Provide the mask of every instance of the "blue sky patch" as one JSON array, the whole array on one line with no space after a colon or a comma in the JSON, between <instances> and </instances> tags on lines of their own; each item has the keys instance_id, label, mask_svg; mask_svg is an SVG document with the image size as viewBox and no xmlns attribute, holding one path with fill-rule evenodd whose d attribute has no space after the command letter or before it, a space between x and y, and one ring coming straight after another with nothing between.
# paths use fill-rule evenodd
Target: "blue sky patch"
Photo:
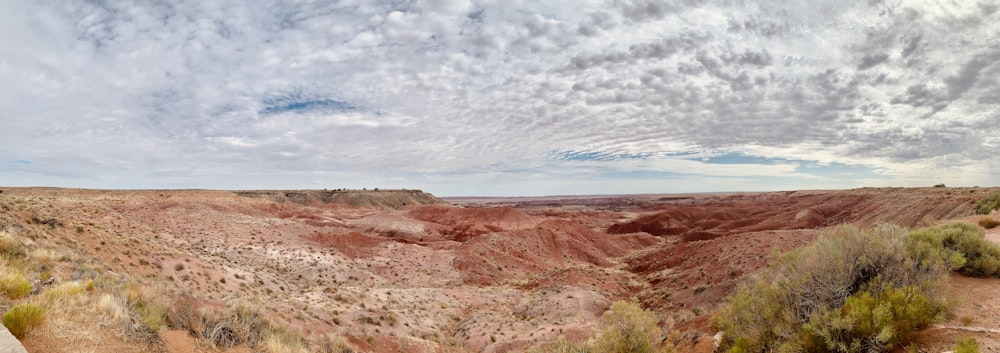
<instances>
[{"instance_id":1,"label":"blue sky patch","mask_svg":"<svg viewBox=\"0 0 1000 353\"><path fill-rule=\"evenodd\" d=\"M265 101L265 108L261 110L261 113L268 114L275 114L289 112L300 112L317 110L338 111L357 111L358 107L350 103L332 99L301 99L301 97L291 96L293 97L284 97L276 99L270 99Z\"/></svg>"},{"instance_id":2,"label":"blue sky patch","mask_svg":"<svg viewBox=\"0 0 1000 353\"><path fill-rule=\"evenodd\" d=\"M703 159L700 162L711 164L745 164L762 165L795 164L797 172L828 178L877 178L881 177L877 172L876 168L870 166L839 163L821 163L817 161L761 157L759 156L753 156L737 153L729 153L719 156Z\"/></svg>"},{"instance_id":3,"label":"blue sky patch","mask_svg":"<svg viewBox=\"0 0 1000 353\"><path fill-rule=\"evenodd\" d=\"M790 160L778 159L755 156L751 156L738 153L729 153L723 155L707 158L700 161L710 164L748 164L767 165L771 165L790 162Z\"/></svg>"}]
</instances>

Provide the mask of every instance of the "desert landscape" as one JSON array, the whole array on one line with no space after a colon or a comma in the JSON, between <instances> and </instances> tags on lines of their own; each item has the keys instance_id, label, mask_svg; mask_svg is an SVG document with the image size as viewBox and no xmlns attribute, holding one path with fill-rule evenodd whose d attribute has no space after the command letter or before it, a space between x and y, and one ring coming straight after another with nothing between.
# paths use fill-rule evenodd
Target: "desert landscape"
<instances>
[{"instance_id":1,"label":"desert landscape","mask_svg":"<svg viewBox=\"0 0 1000 353\"><path fill-rule=\"evenodd\" d=\"M512 353L1000 353L1000 1L851 1L613 0L515 1L467 0L63 1L2 0L0 6L0 282L0 353Z\"/></svg>"},{"instance_id":2,"label":"desert landscape","mask_svg":"<svg viewBox=\"0 0 1000 353\"><path fill-rule=\"evenodd\" d=\"M828 227L849 223L863 228L886 224L915 228L957 220L974 224L985 217L972 212L978 202L998 188L935 188L866 188L849 190L706 194L571 196L523 198L441 198L416 190L325 190L271 191L151 190L135 191L44 188L2 188L0 195L0 230L3 234L4 282L18 276L30 282L30 291L22 295L11 292L0 301L5 312L19 303L34 303L47 309L42 322L20 338L28 352L517 352L543 348L557 340L584 342L596 335L602 316L614 302L636 300L643 309L655 313L677 352L712 352L712 316L737 286L749 281L779 253L809 244ZM972 278L954 274L947 286L956 308L946 320L918 335L914 348L922 352L946 352L960 338L973 333L983 351L1000 350L1000 308L997 278ZM1000 241L999 227L985 231L988 240ZM945 327L981 327L983 333Z\"/></svg>"}]
</instances>

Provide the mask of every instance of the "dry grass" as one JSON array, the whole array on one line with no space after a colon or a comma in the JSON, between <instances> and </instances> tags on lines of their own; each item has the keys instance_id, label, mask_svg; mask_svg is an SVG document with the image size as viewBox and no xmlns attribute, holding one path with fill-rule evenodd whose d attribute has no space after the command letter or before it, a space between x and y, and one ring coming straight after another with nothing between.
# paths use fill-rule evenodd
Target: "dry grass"
<instances>
[{"instance_id":1,"label":"dry grass","mask_svg":"<svg viewBox=\"0 0 1000 353\"><path fill-rule=\"evenodd\" d=\"M14 300L20 299L28 296L31 292L32 288L31 284L24 275L11 268L7 267L0 272L0 292L3 292L9 299Z\"/></svg>"},{"instance_id":2,"label":"dry grass","mask_svg":"<svg viewBox=\"0 0 1000 353\"><path fill-rule=\"evenodd\" d=\"M50 269L55 266L58 262L71 261L71 256L63 252L50 249L37 248L28 251L27 256L32 265L43 270Z\"/></svg>"},{"instance_id":3,"label":"dry grass","mask_svg":"<svg viewBox=\"0 0 1000 353\"><path fill-rule=\"evenodd\" d=\"M45 310L41 307L33 304L23 303L15 306L6 312L3 316L2 322L14 336L18 338L23 338L44 322L45 314Z\"/></svg>"},{"instance_id":4,"label":"dry grass","mask_svg":"<svg viewBox=\"0 0 1000 353\"><path fill-rule=\"evenodd\" d=\"M21 242L17 239L10 232L6 230L2 230L0 233L0 255L8 258L12 258L19 257L25 254L21 248Z\"/></svg>"},{"instance_id":5,"label":"dry grass","mask_svg":"<svg viewBox=\"0 0 1000 353\"><path fill-rule=\"evenodd\" d=\"M263 348L269 353L309 353L305 345L300 336L294 334L283 330L279 331L272 330L266 334L263 343Z\"/></svg>"},{"instance_id":6,"label":"dry grass","mask_svg":"<svg viewBox=\"0 0 1000 353\"><path fill-rule=\"evenodd\" d=\"M188 295L179 295L174 300L167 314L168 319L174 326L181 328L202 339L210 345L218 347L230 347L242 344L261 352L278 353L301 353L310 352L310 344L300 335L287 329L288 325L280 324L260 309L263 305L245 300L237 300L225 309L213 309L202 304L196 299ZM328 337L325 341L317 345L322 352L353 352L353 348L343 339L336 337Z\"/></svg>"}]
</instances>

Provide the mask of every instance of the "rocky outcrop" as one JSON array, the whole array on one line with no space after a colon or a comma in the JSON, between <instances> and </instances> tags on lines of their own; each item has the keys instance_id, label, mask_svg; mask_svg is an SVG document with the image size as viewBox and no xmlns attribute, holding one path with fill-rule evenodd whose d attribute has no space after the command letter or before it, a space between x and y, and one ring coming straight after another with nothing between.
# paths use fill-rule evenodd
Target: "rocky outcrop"
<instances>
[{"instance_id":1,"label":"rocky outcrop","mask_svg":"<svg viewBox=\"0 0 1000 353\"><path fill-rule=\"evenodd\" d=\"M23 346L18 339L13 336L5 326L0 325L0 353L27 353L26 349Z\"/></svg>"}]
</instances>

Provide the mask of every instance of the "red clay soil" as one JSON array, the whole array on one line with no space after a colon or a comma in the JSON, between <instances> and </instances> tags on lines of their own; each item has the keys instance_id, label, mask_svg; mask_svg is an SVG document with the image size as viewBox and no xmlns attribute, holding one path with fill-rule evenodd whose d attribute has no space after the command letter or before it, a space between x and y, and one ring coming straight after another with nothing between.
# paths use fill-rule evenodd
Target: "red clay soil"
<instances>
[{"instance_id":1,"label":"red clay soil","mask_svg":"<svg viewBox=\"0 0 1000 353\"><path fill-rule=\"evenodd\" d=\"M884 188L867 188L863 189L830 192L812 191L734 195L708 200L692 205L689 200L678 204L666 203L644 206L661 211L608 227L608 233L617 234L644 232L659 236L678 236L684 241L705 240L736 233L770 230L811 229L845 223L868 225L883 222L909 227L924 225L942 219L950 219L964 215L980 197L984 196L989 190L976 188L962 189L935 188L917 189Z\"/></svg>"},{"instance_id":2,"label":"red clay soil","mask_svg":"<svg viewBox=\"0 0 1000 353\"><path fill-rule=\"evenodd\" d=\"M605 267L613 265L610 258L623 256L640 248L656 243L656 239L649 236L618 237L605 235L564 220L550 220L538 224L535 228L485 234L467 241L458 248L459 254L455 261L456 268L462 272L466 283L475 284L494 284L523 276L530 273L536 273L581 264Z\"/></svg>"},{"instance_id":3,"label":"red clay soil","mask_svg":"<svg viewBox=\"0 0 1000 353\"><path fill-rule=\"evenodd\" d=\"M463 199L470 207L442 205L426 194L399 192L354 192L337 195L328 191L261 192L244 197L225 191L119 191L5 188L0 197L0 228L43 247L67 251L106 272L170 293L188 293L201 299L220 303L246 298L262 301L277 320L315 340L332 334L348 338L359 351L385 352L522 351L562 336L582 340L591 334L603 310L614 301L637 296L645 306L676 323L683 352L704 348L711 334L706 319L730 291L766 264L772 254L806 244L826 226L849 222L865 226L884 221L910 227L957 217L969 211L976 200L996 189L966 188L870 189L713 195L659 195L517 199L489 199L490 208L472 199ZM70 344L54 338L47 345Z\"/></svg>"},{"instance_id":4,"label":"red clay soil","mask_svg":"<svg viewBox=\"0 0 1000 353\"><path fill-rule=\"evenodd\" d=\"M414 219L431 222L450 227L450 229L442 232L445 238L460 241L464 241L481 234L492 232L523 229L533 227L545 219L531 216L510 207L484 208L461 208L435 205L418 207L411 209L406 216Z\"/></svg>"},{"instance_id":5,"label":"red clay soil","mask_svg":"<svg viewBox=\"0 0 1000 353\"><path fill-rule=\"evenodd\" d=\"M733 289L766 265L774 254L805 245L818 236L819 230L774 230L736 234L704 241L690 242L677 242L657 245L624 259L627 270L643 278L651 285L636 295L647 306L661 311L679 313L678 318L681 324L691 317L706 316L716 309ZM694 329L708 333L707 319L680 326L684 329Z\"/></svg>"}]
</instances>

